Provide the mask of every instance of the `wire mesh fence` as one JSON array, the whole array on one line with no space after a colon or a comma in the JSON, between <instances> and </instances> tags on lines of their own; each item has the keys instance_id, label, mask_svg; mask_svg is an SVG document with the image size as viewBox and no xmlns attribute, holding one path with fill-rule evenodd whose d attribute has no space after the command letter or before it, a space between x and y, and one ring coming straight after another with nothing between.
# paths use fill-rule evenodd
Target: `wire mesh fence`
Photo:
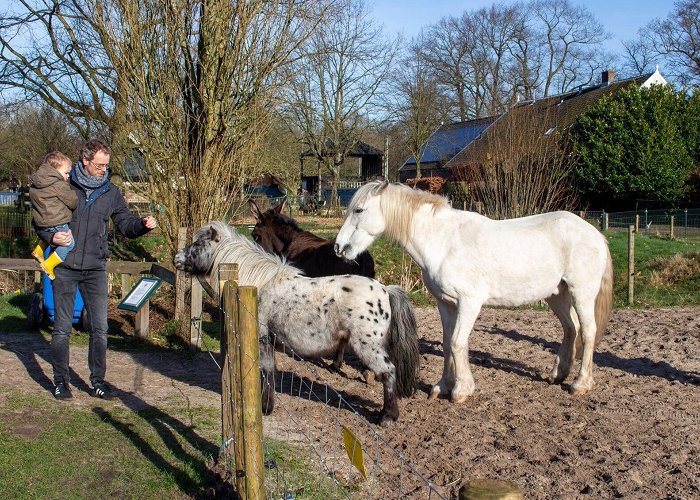
<instances>
[{"instance_id":1,"label":"wire mesh fence","mask_svg":"<svg viewBox=\"0 0 700 500\"><path fill-rule=\"evenodd\" d=\"M682 238L686 239L700 236L700 209L689 209L669 209L628 211L607 213L603 211L590 211L581 213L581 216L602 230L627 229L630 225L635 226L637 232L644 235L662 237Z\"/></svg>"},{"instance_id":2,"label":"wire mesh fence","mask_svg":"<svg viewBox=\"0 0 700 500\"><path fill-rule=\"evenodd\" d=\"M700 237L700 208L644 210L617 212L593 211L579 212L581 216L602 230L626 229L630 225L638 225L638 233L651 236L682 238L681 239ZM0 206L0 236L13 238L20 237L26 238L34 236L31 221L31 215L28 211L17 210L14 205ZM319 205L309 206L309 197L299 196L286 200L293 205L291 209L306 214L316 213L323 208ZM265 210L282 202L286 198L276 198L261 197L254 199L261 210ZM250 212L245 208L238 214L244 216L251 216ZM148 234L151 236L158 235L158 230Z\"/></svg>"},{"instance_id":3,"label":"wire mesh fence","mask_svg":"<svg viewBox=\"0 0 700 500\"><path fill-rule=\"evenodd\" d=\"M274 390L274 410L263 419L262 435L235 435L234 440L242 440L246 450L262 445L264 465L264 496L271 499L332 498L419 498L436 499L447 498L441 487L432 483L429 474L408 461L382 434L375 418L379 405L370 397L347 394L334 389L330 379L339 375L328 370L322 361L304 359L276 340L270 346L277 352L275 377L263 379L263 401L266 386ZM244 474L249 466L242 453L232 453L233 463L230 476L235 479ZM237 310L222 309L223 321L231 315L256 315L239 302ZM245 378L257 383L259 374L250 369L241 375L242 385L246 385ZM364 392L382 393L381 385L374 381ZM235 394L222 392L222 401L241 401ZM263 325L256 323L260 339L269 338ZM258 360L238 360L242 366L257 366ZM253 495L248 490L248 498L259 498ZM265 365L265 356L261 356L263 369ZM228 385L222 382L223 392Z\"/></svg>"}]
</instances>

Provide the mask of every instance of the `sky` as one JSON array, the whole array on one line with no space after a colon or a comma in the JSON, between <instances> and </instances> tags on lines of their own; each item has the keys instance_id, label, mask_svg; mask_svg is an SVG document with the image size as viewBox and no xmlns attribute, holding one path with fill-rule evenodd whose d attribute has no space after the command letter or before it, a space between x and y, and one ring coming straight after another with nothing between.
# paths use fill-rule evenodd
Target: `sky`
<instances>
[{"instance_id":1,"label":"sky","mask_svg":"<svg viewBox=\"0 0 700 500\"><path fill-rule=\"evenodd\" d=\"M405 38L410 39L419 34L421 28L435 23L443 17L460 15L464 12L491 6L495 1L481 0L365 0L373 13L372 17L384 25L386 30L391 33L402 32ZM606 31L612 35L605 48L614 53L621 54L623 50L622 41L636 39L637 31L654 18L665 18L673 9L673 0L588 0L584 1L570 0L573 5L584 5L603 25ZM516 2L509 0L501 0L499 3L508 5Z\"/></svg>"},{"instance_id":2,"label":"sky","mask_svg":"<svg viewBox=\"0 0 700 500\"><path fill-rule=\"evenodd\" d=\"M367 5L372 11L372 17L384 25L390 33L402 32L407 40L417 35L422 27L435 23L443 17L450 15L459 15L465 11L491 6L495 2L491 0L365 0ZM614 37L605 45L610 51L618 54L622 52L622 41L635 38L637 31L654 18L665 18L673 8L673 0L569 0L575 5L585 5ZM0 0L0 11L4 11L17 0ZM500 3L511 4L515 0L500 0Z\"/></svg>"}]
</instances>

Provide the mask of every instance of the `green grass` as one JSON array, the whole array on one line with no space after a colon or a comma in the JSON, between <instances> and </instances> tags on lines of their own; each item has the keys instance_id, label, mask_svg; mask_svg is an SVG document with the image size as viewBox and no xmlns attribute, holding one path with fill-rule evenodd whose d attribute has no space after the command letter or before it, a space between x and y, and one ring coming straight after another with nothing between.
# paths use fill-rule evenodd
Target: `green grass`
<instances>
[{"instance_id":1,"label":"green grass","mask_svg":"<svg viewBox=\"0 0 700 500\"><path fill-rule=\"evenodd\" d=\"M0 295L0 331L9 333L25 331L28 329L26 319L26 313L28 309L29 301L29 296L25 291L18 290L10 294L4 295Z\"/></svg>"},{"instance_id":2,"label":"green grass","mask_svg":"<svg viewBox=\"0 0 700 500\"><path fill-rule=\"evenodd\" d=\"M209 476L208 462L216 451L213 424L219 420L214 409L171 410L167 413L157 408L135 411L116 405L96 405L86 409L60 403L43 396L21 395L17 392L2 394L6 401L0 408L0 498L106 498L116 496L122 498L183 498L202 489ZM187 422L198 422L197 431Z\"/></svg>"},{"instance_id":3,"label":"green grass","mask_svg":"<svg viewBox=\"0 0 700 500\"><path fill-rule=\"evenodd\" d=\"M58 402L45 395L27 395L14 390L3 390L0 396L0 498L26 499L45 498L79 499L84 498L183 499L195 496L210 498L210 489L217 484L212 469L219 452L220 438L220 410L215 408L188 407L148 408L141 410L133 410L117 404L97 402L89 407L75 405L70 402ZM266 465L275 464L267 472L266 486L272 491L293 491L296 498L346 498L349 491L319 470L317 460L306 450L274 440L266 439L264 448Z\"/></svg>"},{"instance_id":4,"label":"green grass","mask_svg":"<svg viewBox=\"0 0 700 500\"><path fill-rule=\"evenodd\" d=\"M634 293L635 307L700 306L700 240L675 240L639 235L635 235L635 260ZM616 307L626 306L628 302L628 235L627 231L609 231L605 234L609 242L614 268L614 295ZM685 266L690 263L690 267Z\"/></svg>"},{"instance_id":5,"label":"green grass","mask_svg":"<svg viewBox=\"0 0 700 500\"><path fill-rule=\"evenodd\" d=\"M279 472L276 467L269 468L266 472L266 492L274 498L285 498L285 494L292 493L294 498L299 500L306 499L324 499L347 498L355 488L349 487L336 482L326 474L320 474L308 465L317 461L310 450L306 450L296 447L292 447L281 442L265 439L266 464L283 464L284 470Z\"/></svg>"}]
</instances>

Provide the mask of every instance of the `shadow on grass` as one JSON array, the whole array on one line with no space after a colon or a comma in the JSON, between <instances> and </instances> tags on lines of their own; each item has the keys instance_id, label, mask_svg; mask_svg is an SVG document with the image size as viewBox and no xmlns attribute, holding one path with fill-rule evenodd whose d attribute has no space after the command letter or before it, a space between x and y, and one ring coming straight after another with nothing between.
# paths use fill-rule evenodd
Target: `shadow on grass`
<instances>
[{"instance_id":1,"label":"shadow on grass","mask_svg":"<svg viewBox=\"0 0 700 500\"><path fill-rule=\"evenodd\" d=\"M195 433L195 426L186 424L158 408L147 403L133 394L118 391L117 396L125 406L131 409L152 427L176 460L179 465L174 464L138 433L130 423L123 421L108 410L101 407L95 407L91 410L103 421L124 435L143 455L149 461L162 472L173 478L180 490L198 499L228 498L233 499L239 498L231 483L224 480L209 467L218 457L219 447ZM191 446L209 460L187 450L180 442L182 438ZM188 474L187 469L195 471L195 478ZM202 478L197 482L196 477Z\"/></svg>"}]
</instances>

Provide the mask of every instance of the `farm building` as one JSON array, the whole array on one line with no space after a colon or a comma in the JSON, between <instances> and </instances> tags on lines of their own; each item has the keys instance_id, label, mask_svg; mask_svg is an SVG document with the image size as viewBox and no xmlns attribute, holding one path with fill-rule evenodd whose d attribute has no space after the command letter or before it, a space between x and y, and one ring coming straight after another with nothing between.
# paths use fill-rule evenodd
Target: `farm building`
<instances>
[{"instance_id":1,"label":"farm building","mask_svg":"<svg viewBox=\"0 0 700 500\"><path fill-rule=\"evenodd\" d=\"M442 177L448 181L470 179L470 171L483 165L490 159L491 154L507 142L512 143L513 134L518 134L522 141L536 136L555 137L556 133L573 124L579 115L605 95L616 92L629 85L645 87L668 83L656 68L655 72L623 80L616 80L613 71L603 71L599 84L552 96L519 102L500 115L443 125L424 144L420 167L422 176ZM405 182L416 177L416 159L411 155L399 169L399 181Z\"/></svg>"},{"instance_id":2,"label":"farm building","mask_svg":"<svg viewBox=\"0 0 700 500\"><path fill-rule=\"evenodd\" d=\"M378 149L359 140L346 156L345 161L340 170L340 177L338 185L338 194L341 199L341 206L347 203L357 187L365 181L384 174L383 166L384 153ZM300 190L329 200L331 188L331 177L318 159L314 158L310 150L301 154L301 183ZM332 154L332 147L328 147L330 157Z\"/></svg>"}]
</instances>

